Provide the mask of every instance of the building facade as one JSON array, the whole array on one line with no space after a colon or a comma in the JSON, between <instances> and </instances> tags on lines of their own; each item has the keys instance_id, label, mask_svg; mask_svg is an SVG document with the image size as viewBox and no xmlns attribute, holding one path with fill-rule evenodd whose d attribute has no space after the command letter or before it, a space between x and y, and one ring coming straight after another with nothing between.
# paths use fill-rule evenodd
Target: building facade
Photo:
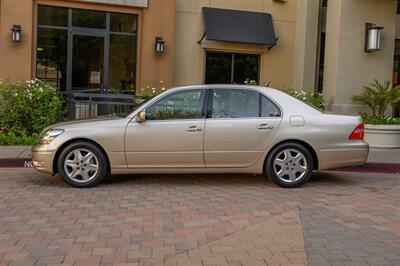
<instances>
[{"instance_id":1,"label":"building facade","mask_svg":"<svg viewBox=\"0 0 400 266\"><path fill-rule=\"evenodd\" d=\"M140 89L149 86L173 86L208 83L241 83L248 82L280 88L291 87L308 91L318 90L324 93L329 109L340 112L358 112L361 107L354 104L351 98L374 80L399 82L400 43L396 37L400 38L400 23L397 0L142 0L0 0L0 78L7 80L27 80L36 77L53 82L63 93L80 92L140 94ZM371 23L383 27L379 52L365 52L366 32L365 23ZM261 36L254 30L256 17L268 20L263 14L269 14L273 22L265 32L273 39L273 43L256 40ZM13 41L11 29L17 30L22 29L20 42ZM222 15L208 18L205 10L227 12ZM231 10L242 11L237 14Z\"/></svg>"}]
</instances>

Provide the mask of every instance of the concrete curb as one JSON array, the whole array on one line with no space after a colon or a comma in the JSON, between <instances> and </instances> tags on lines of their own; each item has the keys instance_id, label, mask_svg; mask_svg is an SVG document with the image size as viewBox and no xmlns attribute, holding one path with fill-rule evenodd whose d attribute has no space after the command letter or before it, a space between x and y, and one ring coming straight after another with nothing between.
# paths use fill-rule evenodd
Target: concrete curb
<instances>
[{"instance_id":1,"label":"concrete curb","mask_svg":"<svg viewBox=\"0 0 400 266\"><path fill-rule=\"evenodd\" d=\"M13 159L18 158L30 158L31 156L31 146L0 146L0 159L5 158Z\"/></svg>"}]
</instances>

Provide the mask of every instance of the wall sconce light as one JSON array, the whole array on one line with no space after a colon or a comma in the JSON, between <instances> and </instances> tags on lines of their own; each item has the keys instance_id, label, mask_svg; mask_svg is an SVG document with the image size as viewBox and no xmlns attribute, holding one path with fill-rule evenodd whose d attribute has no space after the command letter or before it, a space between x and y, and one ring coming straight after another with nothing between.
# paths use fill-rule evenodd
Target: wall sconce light
<instances>
[{"instance_id":1,"label":"wall sconce light","mask_svg":"<svg viewBox=\"0 0 400 266\"><path fill-rule=\"evenodd\" d=\"M165 50L165 42L162 37L156 37L155 40L155 52L158 54L160 54L164 52Z\"/></svg>"},{"instance_id":2,"label":"wall sconce light","mask_svg":"<svg viewBox=\"0 0 400 266\"><path fill-rule=\"evenodd\" d=\"M12 30L11 28L12 34L12 41L15 42L21 42L21 35L22 29L21 25L13 25Z\"/></svg>"},{"instance_id":3,"label":"wall sconce light","mask_svg":"<svg viewBox=\"0 0 400 266\"><path fill-rule=\"evenodd\" d=\"M384 28L385 27L377 26L372 23L366 23L365 26L365 52L379 51L380 50L381 36L381 32Z\"/></svg>"}]
</instances>

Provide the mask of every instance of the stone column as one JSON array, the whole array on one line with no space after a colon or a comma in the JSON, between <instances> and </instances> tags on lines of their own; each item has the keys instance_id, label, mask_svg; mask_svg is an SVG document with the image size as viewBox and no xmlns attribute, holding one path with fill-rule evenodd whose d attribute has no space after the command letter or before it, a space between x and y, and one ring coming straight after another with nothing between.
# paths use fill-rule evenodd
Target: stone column
<instances>
[{"instance_id":1,"label":"stone column","mask_svg":"<svg viewBox=\"0 0 400 266\"><path fill-rule=\"evenodd\" d=\"M294 51L293 74L293 84L295 88L308 91L313 91L315 84L316 61L317 55L318 31L319 5L319 0L304 0L302 1L298 1L297 8L296 30Z\"/></svg>"}]
</instances>

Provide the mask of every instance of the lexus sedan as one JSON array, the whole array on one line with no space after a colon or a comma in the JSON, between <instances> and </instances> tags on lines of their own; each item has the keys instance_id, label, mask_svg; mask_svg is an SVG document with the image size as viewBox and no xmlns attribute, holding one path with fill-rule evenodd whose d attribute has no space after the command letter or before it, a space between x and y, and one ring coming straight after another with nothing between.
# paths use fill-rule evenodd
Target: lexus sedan
<instances>
[{"instance_id":1,"label":"lexus sedan","mask_svg":"<svg viewBox=\"0 0 400 266\"><path fill-rule=\"evenodd\" d=\"M180 173L241 173L265 175L278 185L289 188L301 186L309 179L313 171L365 164L369 150L368 144L364 140L364 126L361 117L329 114L323 113L281 91L270 88L240 85L201 85L170 89L144 103L131 113L123 117L109 117L90 120L74 121L54 125L42 131L38 144L32 147L33 166L38 171L52 175L59 174L64 181L74 187L91 187L100 183L107 174Z\"/></svg>"}]
</instances>

